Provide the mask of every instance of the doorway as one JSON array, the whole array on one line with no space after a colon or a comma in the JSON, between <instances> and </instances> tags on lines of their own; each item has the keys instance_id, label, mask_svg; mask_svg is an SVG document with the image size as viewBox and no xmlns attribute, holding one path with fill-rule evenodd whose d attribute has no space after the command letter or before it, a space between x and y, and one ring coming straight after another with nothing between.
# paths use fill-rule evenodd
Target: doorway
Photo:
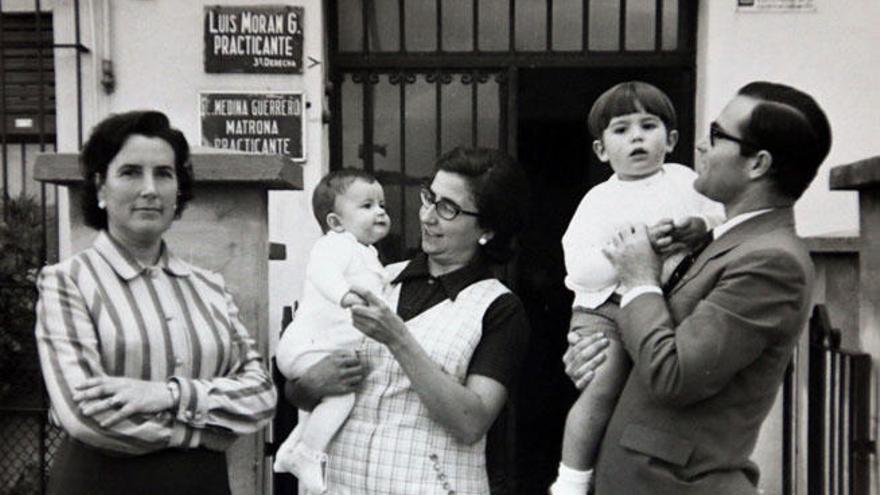
<instances>
[{"instance_id":1,"label":"doorway","mask_svg":"<svg viewBox=\"0 0 880 495\"><path fill-rule=\"evenodd\" d=\"M526 307L532 329L530 344L516 396L517 406L516 472L519 493L544 493L555 476L560 457L562 436L566 413L578 394L564 373L561 357L566 347L566 337L573 295L563 284L565 272L561 244L561 238L580 200L589 189L611 176L611 169L594 155L586 121L590 106L603 91L620 82L637 79L653 84L668 94L676 109L680 136L679 144L666 160L692 166L694 135L694 71L684 68L540 68L519 70L516 93L517 121L517 154L527 172L532 194L529 226L522 237L520 260L517 269L516 291Z\"/></svg>"}]
</instances>

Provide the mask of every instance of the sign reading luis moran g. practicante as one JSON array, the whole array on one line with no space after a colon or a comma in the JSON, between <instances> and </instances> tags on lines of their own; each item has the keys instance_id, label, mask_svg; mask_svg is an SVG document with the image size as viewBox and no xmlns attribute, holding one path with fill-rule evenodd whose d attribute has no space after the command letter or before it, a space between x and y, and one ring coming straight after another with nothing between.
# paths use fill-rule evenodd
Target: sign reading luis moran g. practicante
<instances>
[{"instance_id":1,"label":"sign reading luis moran g. practicante","mask_svg":"<svg viewBox=\"0 0 880 495\"><path fill-rule=\"evenodd\" d=\"M265 154L279 154L298 160L305 160L304 139L304 102L302 93L292 92L242 93L233 93L205 92L200 95L200 117L202 146Z\"/></svg>"},{"instance_id":2,"label":"sign reading luis moran g. practicante","mask_svg":"<svg viewBox=\"0 0 880 495\"><path fill-rule=\"evenodd\" d=\"M204 32L205 54L204 60L206 73L301 74L303 57L303 7L293 6L261 6L206 6Z\"/></svg>"}]
</instances>

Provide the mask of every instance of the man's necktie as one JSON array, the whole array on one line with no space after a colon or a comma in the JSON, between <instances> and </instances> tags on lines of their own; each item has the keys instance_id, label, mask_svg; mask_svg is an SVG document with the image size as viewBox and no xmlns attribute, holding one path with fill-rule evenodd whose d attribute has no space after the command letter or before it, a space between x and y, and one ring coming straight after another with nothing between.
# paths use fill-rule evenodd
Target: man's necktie
<instances>
[{"instance_id":1,"label":"man's necktie","mask_svg":"<svg viewBox=\"0 0 880 495\"><path fill-rule=\"evenodd\" d=\"M708 231L698 242L690 253L688 253L676 267L662 288L664 295L669 294L674 287L678 284L693 264L697 258L708 245L712 242L713 238L712 232Z\"/></svg>"}]
</instances>

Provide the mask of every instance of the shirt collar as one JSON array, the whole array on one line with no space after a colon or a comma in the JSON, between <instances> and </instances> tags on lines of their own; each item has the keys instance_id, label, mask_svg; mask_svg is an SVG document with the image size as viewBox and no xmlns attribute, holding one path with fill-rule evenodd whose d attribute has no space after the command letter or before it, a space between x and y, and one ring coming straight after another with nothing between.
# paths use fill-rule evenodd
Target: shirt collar
<instances>
[{"instance_id":1,"label":"shirt collar","mask_svg":"<svg viewBox=\"0 0 880 495\"><path fill-rule=\"evenodd\" d=\"M712 230L713 238L717 239L730 230L740 224L750 219L773 210L773 208L765 208L744 213L734 216Z\"/></svg>"},{"instance_id":2,"label":"shirt collar","mask_svg":"<svg viewBox=\"0 0 880 495\"><path fill-rule=\"evenodd\" d=\"M112 238L106 231L102 229L94 242L93 246L119 276L125 280L129 281L140 275L149 268L138 261L117 241ZM187 264L174 255L163 239L159 259L156 266L161 268L166 272L175 276L182 277L191 275L191 270Z\"/></svg>"},{"instance_id":3,"label":"shirt collar","mask_svg":"<svg viewBox=\"0 0 880 495\"><path fill-rule=\"evenodd\" d=\"M479 255L467 265L452 272L436 277L431 276L428 267L428 256L420 251L391 283L396 284L409 281L434 279L439 282L450 299L454 300L462 290L474 283L492 277L492 273L485 261Z\"/></svg>"}]
</instances>

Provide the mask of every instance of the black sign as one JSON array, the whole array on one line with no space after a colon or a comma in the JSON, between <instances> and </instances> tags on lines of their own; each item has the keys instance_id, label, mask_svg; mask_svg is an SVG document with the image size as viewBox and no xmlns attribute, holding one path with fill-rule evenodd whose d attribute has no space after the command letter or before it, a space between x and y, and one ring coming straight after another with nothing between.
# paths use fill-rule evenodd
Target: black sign
<instances>
[{"instance_id":1,"label":"black sign","mask_svg":"<svg viewBox=\"0 0 880 495\"><path fill-rule=\"evenodd\" d=\"M303 7L283 6L251 6L245 7L205 6L205 72L212 73L302 74L303 57Z\"/></svg>"},{"instance_id":2,"label":"black sign","mask_svg":"<svg viewBox=\"0 0 880 495\"><path fill-rule=\"evenodd\" d=\"M228 149L265 154L280 154L299 160L305 160L304 135L304 117L305 111L302 93L202 93L200 105L201 137L203 146L222 149Z\"/></svg>"}]
</instances>

